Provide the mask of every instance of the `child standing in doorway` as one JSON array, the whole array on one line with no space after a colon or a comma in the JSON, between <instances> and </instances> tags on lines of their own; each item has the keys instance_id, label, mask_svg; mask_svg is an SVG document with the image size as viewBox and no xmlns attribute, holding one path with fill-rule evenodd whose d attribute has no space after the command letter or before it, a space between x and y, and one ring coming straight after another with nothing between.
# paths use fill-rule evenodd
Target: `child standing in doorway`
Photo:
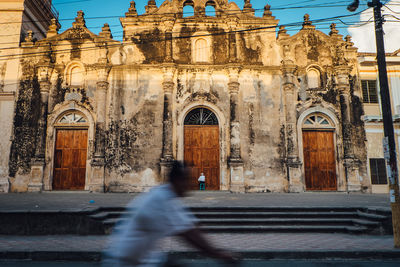
<instances>
[{"instance_id":1,"label":"child standing in doorway","mask_svg":"<svg viewBox=\"0 0 400 267\"><path fill-rule=\"evenodd\" d=\"M205 177L203 173L201 173L200 177L198 179L199 185L199 189L201 190L205 190Z\"/></svg>"}]
</instances>

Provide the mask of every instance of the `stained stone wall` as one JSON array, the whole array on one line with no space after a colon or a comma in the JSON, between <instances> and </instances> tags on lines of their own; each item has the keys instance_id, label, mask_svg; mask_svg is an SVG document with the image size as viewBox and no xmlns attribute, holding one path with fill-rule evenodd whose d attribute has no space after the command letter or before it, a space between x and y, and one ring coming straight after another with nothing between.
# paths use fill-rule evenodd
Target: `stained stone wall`
<instances>
[{"instance_id":1,"label":"stained stone wall","mask_svg":"<svg viewBox=\"0 0 400 267\"><path fill-rule=\"evenodd\" d=\"M184 118L192 110L201 106L210 110L218 117L219 135L219 164L220 189L238 192L301 192L306 190L302 137L303 123L309 114L321 114L330 120L334 134L335 168L338 191L370 191L370 186L366 171L366 154L364 126L361 117L363 113L357 69L357 51L348 37L344 40L333 25L329 36L314 27L308 15L304 18L303 28L291 37L283 27L277 32L262 29L275 29L278 23L267 4L262 17L256 17L249 0L242 11L235 3L224 0L215 0L216 17L204 15L205 1L194 0L195 16L183 18L182 11L185 1L171 0L157 7L153 1L149 1L144 16L137 15L134 0L121 20L124 31L123 42L113 40L108 24L104 25L98 36L86 29L83 11L79 11L71 28L59 34L55 21L50 26L46 38L37 42L24 42L22 50L35 56L22 60L14 118L9 170L12 191L31 191L52 190L55 160L55 138L57 129L78 129L80 125L61 125L58 118L71 111L84 115L88 132L88 144L84 190L95 191L130 192L143 191L163 182L173 159L184 160Z\"/></svg>"}]
</instances>

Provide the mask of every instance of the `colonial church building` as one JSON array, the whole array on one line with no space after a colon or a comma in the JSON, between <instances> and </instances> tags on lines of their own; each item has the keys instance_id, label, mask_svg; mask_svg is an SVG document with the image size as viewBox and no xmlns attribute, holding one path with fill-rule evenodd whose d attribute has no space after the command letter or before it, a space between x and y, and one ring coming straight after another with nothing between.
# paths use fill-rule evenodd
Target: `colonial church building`
<instances>
[{"instance_id":1,"label":"colonial church building","mask_svg":"<svg viewBox=\"0 0 400 267\"><path fill-rule=\"evenodd\" d=\"M191 187L197 189L197 177L204 172L206 179L206 190L227 190L241 192L371 191L371 184L367 172L366 138L364 128L361 84L358 73L357 51L349 37L343 38L332 23L329 36L315 28L309 15L305 15L301 30L291 37L282 26L276 31L278 23L267 4L262 17L255 16L250 0L246 0L243 10L229 0L167 0L158 7L154 0L149 0L144 15L138 15L134 0L127 4L128 10L120 20L123 28L123 42L115 41L106 23L98 36L87 29L83 12L79 11L72 27L58 34L56 20L49 27L46 37L34 43L31 35L27 35L20 51L17 83L10 127L12 137L8 148L2 147L2 155L8 159L3 165L8 171L1 179L10 192L53 190L81 190L113 192L128 192L143 191L164 181L172 160L182 160L191 170ZM194 16L183 16L184 6L193 6ZM215 15L211 16L205 12L206 6L215 9ZM8 142L10 136L0 136Z\"/></svg>"}]
</instances>

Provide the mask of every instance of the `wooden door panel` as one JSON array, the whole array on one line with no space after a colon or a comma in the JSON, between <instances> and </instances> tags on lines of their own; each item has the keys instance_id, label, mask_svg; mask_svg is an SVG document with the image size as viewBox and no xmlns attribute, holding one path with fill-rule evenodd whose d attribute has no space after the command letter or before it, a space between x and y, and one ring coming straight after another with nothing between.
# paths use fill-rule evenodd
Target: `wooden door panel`
<instances>
[{"instance_id":1,"label":"wooden door panel","mask_svg":"<svg viewBox=\"0 0 400 267\"><path fill-rule=\"evenodd\" d=\"M56 136L56 145L54 157L53 186L54 190L84 190L86 175L87 142L87 130L58 130Z\"/></svg>"},{"instance_id":2,"label":"wooden door panel","mask_svg":"<svg viewBox=\"0 0 400 267\"><path fill-rule=\"evenodd\" d=\"M56 150L55 153L54 167L57 168L61 168L62 164L62 150Z\"/></svg>"},{"instance_id":3,"label":"wooden door panel","mask_svg":"<svg viewBox=\"0 0 400 267\"><path fill-rule=\"evenodd\" d=\"M219 190L219 130L218 126L191 126L185 126L184 135L184 159L185 165L191 169L190 186L192 190L198 190L198 182L197 180L202 172L206 177L206 189L211 190Z\"/></svg>"},{"instance_id":4,"label":"wooden door panel","mask_svg":"<svg viewBox=\"0 0 400 267\"><path fill-rule=\"evenodd\" d=\"M323 131L303 131L303 143L305 178L306 186L307 190L337 190L336 177L336 170L335 153L333 141L333 132Z\"/></svg>"},{"instance_id":5,"label":"wooden door panel","mask_svg":"<svg viewBox=\"0 0 400 267\"><path fill-rule=\"evenodd\" d=\"M72 162L72 150L67 148L64 148L62 152L63 156L62 161L62 166L63 168L67 168L71 166Z\"/></svg>"},{"instance_id":6,"label":"wooden door panel","mask_svg":"<svg viewBox=\"0 0 400 267\"><path fill-rule=\"evenodd\" d=\"M63 132L57 132L57 135L55 147L57 149L62 149L64 145L64 143Z\"/></svg>"}]
</instances>

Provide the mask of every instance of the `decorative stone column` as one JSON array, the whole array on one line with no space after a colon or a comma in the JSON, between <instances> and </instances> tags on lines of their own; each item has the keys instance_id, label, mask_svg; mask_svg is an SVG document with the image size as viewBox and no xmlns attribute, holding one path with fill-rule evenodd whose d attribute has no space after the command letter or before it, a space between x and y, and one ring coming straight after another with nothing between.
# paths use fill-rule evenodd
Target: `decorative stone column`
<instances>
[{"instance_id":1,"label":"decorative stone column","mask_svg":"<svg viewBox=\"0 0 400 267\"><path fill-rule=\"evenodd\" d=\"M173 62L173 55L172 36L172 32L174 24L174 21L170 20L166 20L165 22L164 20L165 36L165 62Z\"/></svg>"},{"instance_id":2,"label":"decorative stone column","mask_svg":"<svg viewBox=\"0 0 400 267\"><path fill-rule=\"evenodd\" d=\"M40 95L41 99L40 108L40 115L38 125L36 140L36 144L35 155L31 163L31 172L30 179L28 185L28 192L37 192L42 191L43 187L43 182L45 162L46 137L47 127L48 102L49 96L50 87L51 85L49 80L53 68L47 65L39 67L38 73L40 88Z\"/></svg>"},{"instance_id":3,"label":"decorative stone column","mask_svg":"<svg viewBox=\"0 0 400 267\"><path fill-rule=\"evenodd\" d=\"M88 190L96 192L104 192L105 182L105 139L106 123L107 95L109 84L107 81L110 68L105 64L98 66L98 80L96 84L96 90L95 94L96 104L96 112L95 135L95 151L91 162L92 168L92 173L91 178L88 185Z\"/></svg>"},{"instance_id":4,"label":"decorative stone column","mask_svg":"<svg viewBox=\"0 0 400 267\"><path fill-rule=\"evenodd\" d=\"M231 19L227 21L227 25L229 30L228 36L229 50L228 48L229 57L229 61L230 63L234 63L237 62L237 53L238 55L237 46L237 39L238 39L236 30L237 28L237 21L233 18L229 18Z\"/></svg>"},{"instance_id":5,"label":"decorative stone column","mask_svg":"<svg viewBox=\"0 0 400 267\"><path fill-rule=\"evenodd\" d=\"M228 162L230 169L230 190L233 192L239 192L244 193L245 191L244 179L243 168L243 162L241 158L240 131L239 111L238 107L239 103L239 99L238 94L240 85L238 81L239 75L239 68L234 67L229 69L229 80L228 87L230 99L230 157Z\"/></svg>"},{"instance_id":6,"label":"decorative stone column","mask_svg":"<svg viewBox=\"0 0 400 267\"><path fill-rule=\"evenodd\" d=\"M341 110L342 126L343 151L344 155L344 164L346 179L347 191L361 191L361 185L359 171L359 167L358 160L354 156L352 140L352 127L350 119L350 88L349 77L351 68L347 63L344 57L344 53L340 47L338 47L336 52L337 52L336 58L335 67L337 82L337 89L339 93Z\"/></svg>"},{"instance_id":7,"label":"decorative stone column","mask_svg":"<svg viewBox=\"0 0 400 267\"><path fill-rule=\"evenodd\" d=\"M163 143L162 152L162 156L160 160L161 172L161 177L163 181L167 181L169 172L171 168L174 159L173 154L173 141L172 143L173 135L172 110L172 95L175 84L173 80L174 70L172 67L165 67L164 70L163 83L162 83L164 95L163 121L163 137L162 139Z\"/></svg>"},{"instance_id":8,"label":"decorative stone column","mask_svg":"<svg viewBox=\"0 0 400 267\"><path fill-rule=\"evenodd\" d=\"M296 113L297 93L297 89L295 85L295 75L296 65L290 60L284 60L282 66L282 73L284 78L283 85L284 99L285 121L286 153L286 160L287 174L289 185L289 192L304 192L304 184L302 181L302 176L301 163L299 159L299 153L297 137L297 118ZM284 50L289 49L286 46Z\"/></svg>"}]
</instances>

